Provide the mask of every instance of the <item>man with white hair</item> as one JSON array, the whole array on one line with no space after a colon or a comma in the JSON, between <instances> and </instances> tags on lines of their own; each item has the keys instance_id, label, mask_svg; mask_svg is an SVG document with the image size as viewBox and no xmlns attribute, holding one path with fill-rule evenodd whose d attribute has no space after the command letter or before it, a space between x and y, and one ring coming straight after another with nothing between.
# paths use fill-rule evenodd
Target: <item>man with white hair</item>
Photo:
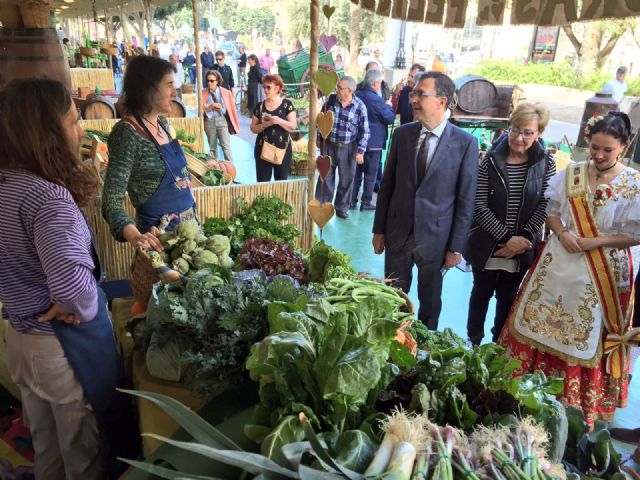
<instances>
[{"instance_id":1,"label":"man with white hair","mask_svg":"<svg viewBox=\"0 0 640 480\"><path fill-rule=\"evenodd\" d=\"M628 89L628 85L625 79L627 72L627 68L624 66L620 66L616 72L616 78L611 80L604 85L602 89L602 92L611 94L613 99L619 104L621 103Z\"/></svg>"},{"instance_id":2,"label":"man with white hair","mask_svg":"<svg viewBox=\"0 0 640 480\"><path fill-rule=\"evenodd\" d=\"M362 87L356 91L356 96L366 105L370 136L364 156L364 163L356 167L352 196L351 209L356 208L360 186L364 175L360 211L375 210L375 205L372 204L373 189L381 159L382 151L386 146L387 134L387 126L394 122L395 114L391 106L387 104L379 94L382 87L382 74L376 67L366 72Z\"/></svg>"},{"instance_id":3,"label":"man with white hair","mask_svg":"<svg viewBox=\"0 0 640 480\"><path fill-rule=\"evenodd\" d=\"M318 181L316 188L316 199L322 203L333 202L337 216L345 220L349 218L348 211L351 201L354 176L357 164L363 164L370 133L368 121L367 110L363 102L355 96L356 82L352 77L346 76L338 81L336 92L330 95L327 101L328 110L332 111L334 115L333 127L329 136L325 141L324 145L320 142L321 150L331 157L331 166L330 171L324 182ZM336 189L336 169L339 176L338 184Z\"/></svg>"}]
</instances>

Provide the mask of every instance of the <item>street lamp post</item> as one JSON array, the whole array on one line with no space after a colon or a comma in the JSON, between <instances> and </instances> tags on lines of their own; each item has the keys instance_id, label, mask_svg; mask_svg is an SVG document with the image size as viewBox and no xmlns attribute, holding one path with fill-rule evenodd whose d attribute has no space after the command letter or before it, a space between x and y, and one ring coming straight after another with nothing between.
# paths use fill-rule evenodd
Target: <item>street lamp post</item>
<instances>
[{"instance_id":1,"label":"street lamp post","mask_svg":"<svg viewBox=\"0 0 640 480\"><path fill-rule=\"evenodd\" d=\"M394 65L394 69L405 69L406 65L405 52L404 45L406 33L406 20L401 22L400 30L398 50L397 49Z\"/></svg>"}]
</instances>

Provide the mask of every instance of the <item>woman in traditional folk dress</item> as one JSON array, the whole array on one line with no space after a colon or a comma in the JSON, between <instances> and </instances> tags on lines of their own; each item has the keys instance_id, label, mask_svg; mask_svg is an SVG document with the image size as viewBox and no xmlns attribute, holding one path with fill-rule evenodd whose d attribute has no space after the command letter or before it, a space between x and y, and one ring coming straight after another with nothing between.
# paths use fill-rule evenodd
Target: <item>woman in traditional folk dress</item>
<instances>
[{"instance_id":1,"label":"woman in traditional folk dress","mask_svg":"<svg viewBox=\"0 0 640 480\"><path fill-rule=\"evenodd\" d=\"M630 121L624 113L611 112L587 126L591 158L587 163L571 165L551 179L546 195L549 199L548 210L548 225L554 233L529 273L517 297L500 341L523 364L518 374L539 370L565 379L564 392L558 398L565 403L581 408L591 425L596 419L611 419L616 408L626 406L628 381L629 344L640 341L640 329L630 330L632 281L630 247L640 241L640 174L618 161L629 139Z\"/></svg>"}]
</instances>

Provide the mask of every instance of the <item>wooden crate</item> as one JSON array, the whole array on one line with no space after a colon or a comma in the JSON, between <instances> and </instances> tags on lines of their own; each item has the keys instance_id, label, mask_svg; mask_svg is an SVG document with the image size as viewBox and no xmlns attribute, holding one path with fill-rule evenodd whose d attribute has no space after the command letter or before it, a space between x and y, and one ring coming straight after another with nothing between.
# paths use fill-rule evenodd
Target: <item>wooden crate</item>
<instances>
[{"instance_id":1,"label":"wooden crate","mask_svg":"<svg viewBox=\"0 0 640 480\"><path fill-rule=\"evenodd\" d=\"M260 195L267 196L276 195L295 209L290 221L303 233L296 246L305 250L311 247L312 234L308 226L309 218L307 214L307 195L308 181L304 179L248 184L238 184L216 187L202 187L193 189L199 218L203 220L209 217L217 217L228 218L240 212L235 204L235 198L242 197L251 205L256 197ZM112 236L108 225L102 217L99 198L85 209L85 213L94 232L100 259L108 280L130 279L130 268L133 262L134 249L127 243L116 242ZM125 202L125 209L131 218L135 218L135 212L127 196Z\"/></svg>"}]
</instances>

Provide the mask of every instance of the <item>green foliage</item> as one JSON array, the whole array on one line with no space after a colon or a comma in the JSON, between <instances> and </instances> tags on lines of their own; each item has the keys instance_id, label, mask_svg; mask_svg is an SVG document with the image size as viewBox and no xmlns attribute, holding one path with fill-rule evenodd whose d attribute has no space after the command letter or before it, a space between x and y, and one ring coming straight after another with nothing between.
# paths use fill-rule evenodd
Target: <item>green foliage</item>
<instances>
[{"instance_id":1,"label":"green foliage","mask_svg":"<svg viewBox=\"0 0 640 480\"><path fill-rule=\"evenodd\" d=\"M273 36L275 25L275 17L270 8L264 7L254 8L244 5L237 8L237 2L228 2L229 5L235 3L236 7L234 11L227 13L224 17L220 15L222 25L229 30L237 31L238 33L247 35L251 34L254 28L260 34L268 38Z\"/></svg>"},{"instance_id":2,"label":"green foliage","mask_svg":"<svg viewBox=\"0 0 640 480\"><path fill-rule=\"evenodd\" d=\"M288 19L289 35L295 39L305 39L309 37L310 30L309 15L309 2L305 0L285 0L285 8ZM337 8L331 19L331 34L337 36L338 44L341 48L348 48L350 39L350 30L349 23L350 17L349 0L338 0L331 4ZM362 44L370 41L377 41L384 36L384 19L372 12L361 10L361 17L360 40ZM321 32L329 35L329 27L327 19L322 15L320 27Z\"/></svg>"},{"instance_id":3,"label":"green foliage","mask_svg":"<svg viewBox=\"0 0 640 480\"><path fill-rule=\"evenodd\" d=\"M481 62L467 73L480 75L494 81L548 85L588 90L597 92L601 90L605 83L614 78L610 72L601 70L587 77L580 78L569 62L557 62L546 64L535 64L523 65L518 62L487 60ZM640 77L628 81L629 89L626 95L640 96Z\"/></svg>"}]
</instances>

